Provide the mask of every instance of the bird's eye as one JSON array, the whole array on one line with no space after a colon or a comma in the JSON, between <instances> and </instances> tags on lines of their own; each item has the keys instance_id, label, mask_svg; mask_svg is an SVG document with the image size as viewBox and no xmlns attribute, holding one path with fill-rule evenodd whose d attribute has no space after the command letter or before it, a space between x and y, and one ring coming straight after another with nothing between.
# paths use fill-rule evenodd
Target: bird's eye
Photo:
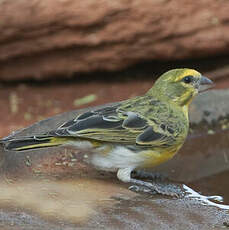
<instances>
[{"instance_id":1,"label":"bird's eye","mask_svg":"<svg viewBox=\"0 0 229 230\"><path fill-rule=\"evenodd\" d=\"M193 80L193 76L189 75L191 76L186 76L183 78L183 82L187 84L191 83Z\"/></svg>"}]
</instances>

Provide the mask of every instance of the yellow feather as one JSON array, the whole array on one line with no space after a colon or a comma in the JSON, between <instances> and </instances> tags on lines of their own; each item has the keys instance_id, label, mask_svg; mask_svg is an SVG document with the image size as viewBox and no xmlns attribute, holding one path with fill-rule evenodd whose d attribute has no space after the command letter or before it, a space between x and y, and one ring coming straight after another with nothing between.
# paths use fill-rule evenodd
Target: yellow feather
<instances>
[{"instance_id":1,"label":"yellow feather","mask_svg":"<svg viewBox=\"0 0 229 230\"><path fill-rule=\"evenodd\" d=\"M181 73L183 74L179 74L179 75L175 80L175 82L177 82L184 78L184 77L189 75L194 76L200 76L200 73L195 70L191 69L186 69Z\"/></svg>"}]
</instances>

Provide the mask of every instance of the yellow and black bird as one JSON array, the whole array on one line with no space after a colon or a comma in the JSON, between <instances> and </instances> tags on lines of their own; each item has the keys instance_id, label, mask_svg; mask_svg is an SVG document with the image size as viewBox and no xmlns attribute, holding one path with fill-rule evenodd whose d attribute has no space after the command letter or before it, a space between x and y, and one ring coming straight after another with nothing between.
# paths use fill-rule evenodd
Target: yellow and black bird
<instances>
[{"instance_id":1,"label":"yellow and black bird","mask_svg":"<svg viewBox=\"0 0 229 230\"><path fill-rule=\"evenodd\" d=\"M174 69L165 73L158 79L150 90L145 95L108 105L102 108L90 110L84 113L78 115L75 119L67 121L57 129L41 135L34 136L17 139L9 139L1 140L7 150L19 151L67 144L83 150L90 149L91 153L88 159L89 163L99 169L109 171L117 172L117 177L124 182L128 182L140 187L145 187L160 193L166 194L166 190L164 191L156 186L156 184L147 182L131 177L131 172L153 167L162 163L173 157L182 146L186 138L189 128L188 107L195 95L197 95L201 85L212 84L211 80L203 76L198 72L192 69L187 69Z\"/></svg>"}]
</instances>

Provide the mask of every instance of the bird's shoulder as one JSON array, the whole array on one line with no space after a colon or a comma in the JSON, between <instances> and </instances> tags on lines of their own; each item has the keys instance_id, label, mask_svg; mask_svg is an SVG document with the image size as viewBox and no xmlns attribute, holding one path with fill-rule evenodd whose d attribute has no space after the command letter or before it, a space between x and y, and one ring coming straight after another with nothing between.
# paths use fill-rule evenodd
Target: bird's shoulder
<instances>
[{"instance_id":1,"label":"bird's shoulder","mask_svg":"<svg viewBox=\"0 0 229 230\"><path fill-rule=\"evenodd\" d=\"M129 103L124 103L120 106L120 110L128 112L129 111L135 112L140 117L147 120L149 124L155 125L159 125L162 123L177 123L175 124L182 123L187 123L187 119L182 109L178 106L177 105L166 100L161 99L157 97L153 97L149 95L150 96L139 97Z\"/></svg>"}]
</instances>

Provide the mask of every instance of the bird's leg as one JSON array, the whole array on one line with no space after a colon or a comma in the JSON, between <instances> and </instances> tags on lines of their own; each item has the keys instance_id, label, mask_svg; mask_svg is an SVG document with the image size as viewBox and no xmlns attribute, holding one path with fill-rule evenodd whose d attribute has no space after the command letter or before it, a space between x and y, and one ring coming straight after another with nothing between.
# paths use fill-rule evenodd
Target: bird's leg
<instances>
[{"instance_id":1,"label":"bird's leg","mask_svg":"<svg viewBox=\"0 0 229 230\"><path fill-rule=\"evenodd\" d=\"M130 168L126 168L122 169L119 169L117 175L118 178L122 181L128 183L132 183L133 185L129 188L132 190L150 193L156 193L164 195L179 197L183 195L183 193L179 187L174 184L162 183L150 182L146 182L144 181L131 178L131 173L132 169Z\"/></svg>"},{"instance_id":2,"label":"bird's leg","mask_svg":"<svg viewBox=\"0 0 229 230\"><path fill-rule=\"evenodd\" d=\"M140 170L135 170L132 172L132 176L135 178L144 179L156 180L159 181L163 181L167 179L167 176L161 173L155 172L151 172Z\"/></svg>"},{"instance_id":3,"label":"bird's leg","mask_svg":"<svg viewBox=\"0 0 229 230\"><path fill-rule=\"evenodd\" d=\"M183 195L181 188L174 184L168 183L161 183L151 182L147 182L140 180L130 178L130 183L134 184L134 185L139 187L139 191L151 193L155 193L163 195L178 197L182 197ZM133 190L135 189L134 187Z\"/></svg>"}]
</instances>

